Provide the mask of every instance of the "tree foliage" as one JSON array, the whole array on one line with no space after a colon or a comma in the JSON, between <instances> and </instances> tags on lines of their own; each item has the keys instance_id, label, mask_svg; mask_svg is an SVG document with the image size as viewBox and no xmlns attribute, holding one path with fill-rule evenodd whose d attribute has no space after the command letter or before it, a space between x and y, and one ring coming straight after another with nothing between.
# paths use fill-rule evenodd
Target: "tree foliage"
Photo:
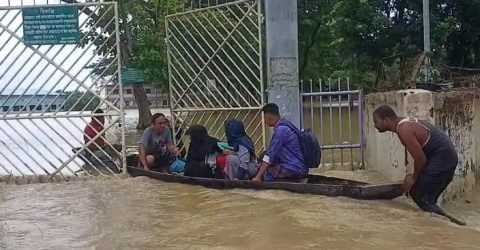
<instances>
[{"instance_id":1,"label":"tree foliage","mask_svg":"<svg viewBox=\"0 0 480 250\"><path fill-rule=\"evenodd\" d=\"M401 84L406 81L417 56L423 49L422 1L414 0L299 0L299 31L300 77L304 79L346 76L351 77L354 83L368 87L374 87L381 79ZM120 11L120 34L122 45L123 63L145 70L147 84L155 84L167 89L168 83L167 68L165 18L167 14L175 12L182 8L201 7L201 1L171 0L147 0L143 1L123 0L119 3ZM480 68L480 4L480 0L461 1L449 0L430 0L431 16L432 60L435 65L444 65L475 68ZM113 26L103 30L95 29L88 34L90 41L100 32L102 38L92 41L99 45L111 36ZM100 66L107 66L115 55L105 50L97 50L98 54L103 56L103 60L96 63ZM109 19L107 14L104 20L100 20L98 27L104 26ZM103 8L95 15L102 16L107 9ZM210 27L205 24L205 28L197 27L199 30ZM75 0L63 0L69 2Z\"/></svg>"},{"instance_id":2,"label":"tree foliage","mask_svg":"<svg viewBox=\"0 0 480 250\"><path fill-rule=\"evenodd\" d=\"M346 76L351 76L357 84L361 84L367 87L372 87L378 79L382 72L391 81L404 82L416 57L423 49L423 38L422 1L406 0L339 0L337 1L312 1L307 5L299 5L299 25L300 33L299 38L301 61L301 77L308 78ZM435 64L439 65L443 64L462 67L480 67L480 1L430 0L431 18L432 59Z\"/></svg>"},{"instance_id":3,"label":"tree foliage","mask_svg":"<svg viewBox=\"0 0 480 250\"><path fill-rule=\"evenodd\" d=\"M88 23L89 28L84 30L82 34L83 42L82 46L92 43L95 45L95 53L101 58L90 66L95 74L106 76L110 75L115 82L117 69L115 61L118 55L116 48L116 40L117 34L120 39L121 62L123 67L132 67L145 71L145 84L167 89L168 85L167 76L167 66L165 44L165 16L180 6L184 6L184 1L174 0L150 0L146 1L122 0L118 3L118 12L119 34L115 33L115 11L112 5L102 5L98 8L94 7L86 8L82 10L85 14L91 17ZM151 113L148 100L143 86L134 86L134 93L139 112L137 129L144 129L150 125ZM61 0L67 3L77 3L77 0ZM90 0L94 2L99 0Z\"/></svg>"}]
</instances>

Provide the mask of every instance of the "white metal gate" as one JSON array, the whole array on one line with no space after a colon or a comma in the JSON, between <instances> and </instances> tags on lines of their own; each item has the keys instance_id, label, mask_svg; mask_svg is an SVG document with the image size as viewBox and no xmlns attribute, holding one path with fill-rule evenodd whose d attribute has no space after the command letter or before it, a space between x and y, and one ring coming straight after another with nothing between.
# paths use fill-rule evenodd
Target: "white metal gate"
<instances>
[{"instance_id":1,"label":"white metal gate","mask_svg":"<svg viewBox=\"0 0 480 250\"><path fill-rule=\"evenodd\" d=\"M224 121L230 118L235 118L243 121L248 133L254 141L258 152L265 148L265 128L262 117L261 108L264 103L263 66L262 53L262 8L260 0L242 0L210 6L199 6L200 8L167 16L167 40L169 67L169 77L171 101L171 110L176 132L180 132L177 139L182 140L187 127L193 124L199 124L207 127L210 134L219 138L224 138Z\"/></svg>"},{"instance_id":2,"label":"white metal gate","mask_svg":"<svg viewBox=\"0 0 480 250\"><path fill-rule=\"evenodd\" d=\"M72 4L50 1L29 5L15 5L21 1L11 1L0 3L0 175L47 175L51 177L57 174L62 176L83 174L90 175L118 173L125 170L125 148L113 145L117 143L124 145L124 126L118 127L123 123L123 98L120 73L120 59L118 10L116 2L105 2L93 3L87 0ZM33 10L50 11L50 15L56 15L58 8L68 9L78 14L79 40L76 44L48 44L27 45L25 38L25 10ZM92 127L91 121L94 117L105 117L106 124ZM83 132L88 126L95 136L91 138ZM51 16L52 21L61 16ZM96 110L101 113L93 114Z\"/></svg>"}]
</instances>

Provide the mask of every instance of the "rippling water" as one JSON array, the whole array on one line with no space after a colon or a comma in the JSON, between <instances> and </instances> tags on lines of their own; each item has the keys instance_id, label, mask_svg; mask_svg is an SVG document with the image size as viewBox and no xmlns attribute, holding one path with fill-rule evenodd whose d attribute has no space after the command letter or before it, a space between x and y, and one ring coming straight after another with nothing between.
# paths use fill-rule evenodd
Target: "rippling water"
<instances>
[{"instance_id":1,"label":"rippling water","mask_svg":"<svg viewBox=\"0 0 480 250\"><path fill-rule=\"evenodd\" d=\"M405 197L392 201L360 201L342 198L295 194L279 191L258 191L238 190L224 191L179 184L169 184L142 177L117 180L94 180L55 184L14 185L0 186L0 249L188 249L479 249L480 217L480 200L471 199L471 204L457 202L446 207L469 223L469 227L458 227L441 218L419 212Z\"/></svg>"}]
</instances>

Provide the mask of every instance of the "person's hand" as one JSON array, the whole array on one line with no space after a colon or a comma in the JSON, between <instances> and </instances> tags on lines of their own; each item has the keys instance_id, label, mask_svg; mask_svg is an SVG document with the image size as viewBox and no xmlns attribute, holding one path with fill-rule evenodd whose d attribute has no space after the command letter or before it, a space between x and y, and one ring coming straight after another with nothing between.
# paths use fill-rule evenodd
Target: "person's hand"
<instances>
[{"instance_id":1,"label":"person's hand","mask_svg":"<svg viewBox=\"0 0 480 250\"><path fill-rule=\"evenodd\" d=\"M402 190L404 194L408 195L412 187L415 183L415 180L413 175L411 174L407 174L409 175L406 175L402 185Z\"/></svg>"},{"instance_id":2,"label":"person's hand","mask_svg":"<svg viewBox=\"0 0 480 250\"><path fill-rule=\"evenodd\" d=\"M232 155L236 153L230 150L227 149L222 152L227 155Z\"/></svg>"},{"instance_id":3,"label":"person's hand","mask_svg":"<svg viewBox=\"0 0 480 250\"><path fill-rule=\"evenodd\" d=\"M151 171L150 170L148 166L149 165L140 161L139 162L138 167L141 168L142 168L147 171Z\"/></svg>"},{"instance_id":4,"label":"person's hand","mask_svg":"<svg viewBox=\"0 0 480 250\"><path fill-rule=\"evenodd\" d=\"M262 180L261 176L257 176L259 175L256 176L250 180L257 183L261 183L262 181Z\"/></svg>"},{"instance_id":5,"label":"person's hand","mask_svg":"<svg viewBox=\"0 0 480 250\"><path fill-rule=\"evenodd\" d=\"M181 153L179 149L177 148L179 147L175 147L174 150L175 157L176 156L178 157L181 156Z\"/></svg>"},{"instance_id":6,"label":"person's hand","mask_svg":"<svg viewBox=\"0 0 480 250\"><path fill-rule=\"evenodd\" d=\"M176 147L171 146L173 147L168 147L168 152L177 157L180 156L180 149L179 151L178 147L174 146Z\"/></svg>"}]
</instances>

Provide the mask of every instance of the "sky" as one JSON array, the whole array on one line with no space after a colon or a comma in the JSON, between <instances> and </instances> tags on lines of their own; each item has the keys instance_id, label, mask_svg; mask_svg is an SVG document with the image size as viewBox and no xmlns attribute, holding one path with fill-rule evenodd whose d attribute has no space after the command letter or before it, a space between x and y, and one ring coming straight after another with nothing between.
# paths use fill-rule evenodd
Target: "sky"
<instances>
[{"instance_id":1,"label":"sky","mask_svg":"<svg viewBox=\"0 0 480 250\"><path fill-rule=\"evenodd\" d=\"M33 50L24 46L22 42L8 32L15 33L18 37L23 38L22 19L22 13L21 9L6 10L1 8L9 5L14 6L26 5L30 5L34 4L34 0L0 0L0 95L13 94L45 94L59 90L74 90L80 85L74 81L71 83L71 78L67 76L60 70ZM90 74L91 69L85 69L84 67L89 64L94 62L99 59L94 53L95 46L91 46L89 49L83 48L76 48L75 45L65 45L62 49L62 45L42 45L33 47L38 48L38 51L56 64L58 64L62 70L76 77L85 86L89 87L96 78ZM81 26L88 17L82 13L79 16L79 25ZM47 0L35 0L35 5L46 4ZM48 0L49 4L58 4L60 0ZM85 24L81 30L89 28ZM79 90L86 90L82 86ZM4 30L5 26L8 30Z\"/></svg>"}]
</instances>

